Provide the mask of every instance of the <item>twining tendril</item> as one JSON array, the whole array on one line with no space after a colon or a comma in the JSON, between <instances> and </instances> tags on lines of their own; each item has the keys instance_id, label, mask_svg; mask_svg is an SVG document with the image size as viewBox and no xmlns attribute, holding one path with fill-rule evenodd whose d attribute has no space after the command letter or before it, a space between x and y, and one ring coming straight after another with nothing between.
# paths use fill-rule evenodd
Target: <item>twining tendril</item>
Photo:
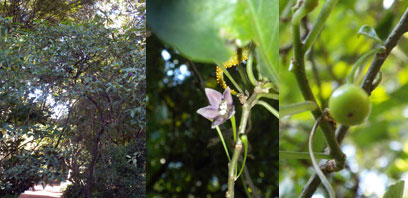
<instances>
[{"instance_id":1,"label":"twining tendril","mask_svg":"<svg viewBox=\"0 0 408 198\"><path fill-rule=\"evenodd\" d=\"M313 150L313 146L312 148L313 143L312 143L315 131L316 131L317 127L324 116L326 116L327 112L326 109L321 116L317 119L310 133L309 140L309 145L308 143L310 157L312 161L312 163L316 173L322 182L329 194L329 197L331 198L335 198L335 194L333 189L331 185L324 174L321 170L314 155Z\"/></svg>"},{"instance_id":2,"label":"twining tendril","mask_svg":"<svg viewBox=\"0 0 408 198\"><path fill-rule=\"evenodd\" d=\"M230 68L236 66L242 62L248 59L249 49L250 48L245 48L241 50L236 52L230 59L222 64L225 68ZM216 68L216 76L218 84L222 86L225 90L228 86L224 79L224 77L222 69L218 66ZM236 91L232 89L231 90L231 94L236 95Z\"/></svg>"}]
</instances>

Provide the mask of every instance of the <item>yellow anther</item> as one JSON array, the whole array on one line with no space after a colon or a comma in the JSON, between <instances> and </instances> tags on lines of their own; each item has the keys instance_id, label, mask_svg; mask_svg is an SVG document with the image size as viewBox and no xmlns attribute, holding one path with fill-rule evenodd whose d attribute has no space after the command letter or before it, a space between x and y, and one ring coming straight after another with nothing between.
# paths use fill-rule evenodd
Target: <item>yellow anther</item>
<instances>
[{"instance_id":1,"label":"yellow anther","mask_svg":"<svg viewBox=\"0 0 408 198\"><path fill-rule=\"evenodd\" d=\"M245 48L241 50L241 54L237 54L239 53L237 52L227 61L223 63L223 66L226 68L230 68L235 66L248 59L249 49L247 48ZM225 90L228 86L224 80L223 72L221 68L218 65L216 68L216 76L218 84L220 84ZM233 89L231 89L231 94L236 95L236 91Z\"/></svg>"}]
</instances>

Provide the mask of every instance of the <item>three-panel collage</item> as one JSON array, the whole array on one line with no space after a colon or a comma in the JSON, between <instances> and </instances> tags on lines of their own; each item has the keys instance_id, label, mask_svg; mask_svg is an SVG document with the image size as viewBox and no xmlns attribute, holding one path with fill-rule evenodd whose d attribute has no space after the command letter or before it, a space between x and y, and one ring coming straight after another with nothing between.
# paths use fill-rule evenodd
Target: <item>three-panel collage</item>
<instances>
[{"instance_id":1,"label":"three-panel collage","mask_svg":"<svg viewBox=\"0 0 408 198\"><path fill-rule=\"evenodd\" d=\"M82 0L0 0L0 198L408 198L408 1L404 0Z\"/></svg>"}]
</instances>

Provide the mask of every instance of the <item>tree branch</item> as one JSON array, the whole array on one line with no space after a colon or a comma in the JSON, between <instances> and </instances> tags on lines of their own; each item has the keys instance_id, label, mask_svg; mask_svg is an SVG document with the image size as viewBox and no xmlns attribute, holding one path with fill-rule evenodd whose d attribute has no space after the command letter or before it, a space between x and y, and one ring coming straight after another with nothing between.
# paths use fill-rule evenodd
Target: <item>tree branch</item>
<instances>
[{"instance_id":1,"label":"tree branch","mask_svg":"<svg viewBox=\"0 0 408 198\"><path fill-rule=\"evenodd\" d=\"M405 32L408 32L408 7L404 13L399 22L389 36L384 44L386 49L382 52L377 53L370 66L362 82L361 87L370 95L373 90L372 85L374 79L380 70L384 62L392 50L396 45L399 40ZM312 196L321 182L317 175L313 174L303 189L300 197L304 198L308 198ZM349 127L341 125L336 129L336 137L339 143L341 143L348 131Z\"/></svg>"}]
</instances>

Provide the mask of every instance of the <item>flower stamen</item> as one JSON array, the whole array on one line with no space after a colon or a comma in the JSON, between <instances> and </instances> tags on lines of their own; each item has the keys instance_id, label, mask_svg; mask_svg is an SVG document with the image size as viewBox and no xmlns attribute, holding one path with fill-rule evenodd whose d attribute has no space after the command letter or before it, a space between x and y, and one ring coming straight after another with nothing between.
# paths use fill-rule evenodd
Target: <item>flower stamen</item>
<instances>
[{"instance_id":1,"label":"flower stamen","mask_svg":"<svg viewBox=\"0 0 408 198\"><path fill-rule=\"evenodd\" d=\"M219 109L219 114L222 116L226 115L228 111L228 107L227 102L226 100L222 100L222 101L219 106L218 111Z\"/></svg>"}]
</instances>

